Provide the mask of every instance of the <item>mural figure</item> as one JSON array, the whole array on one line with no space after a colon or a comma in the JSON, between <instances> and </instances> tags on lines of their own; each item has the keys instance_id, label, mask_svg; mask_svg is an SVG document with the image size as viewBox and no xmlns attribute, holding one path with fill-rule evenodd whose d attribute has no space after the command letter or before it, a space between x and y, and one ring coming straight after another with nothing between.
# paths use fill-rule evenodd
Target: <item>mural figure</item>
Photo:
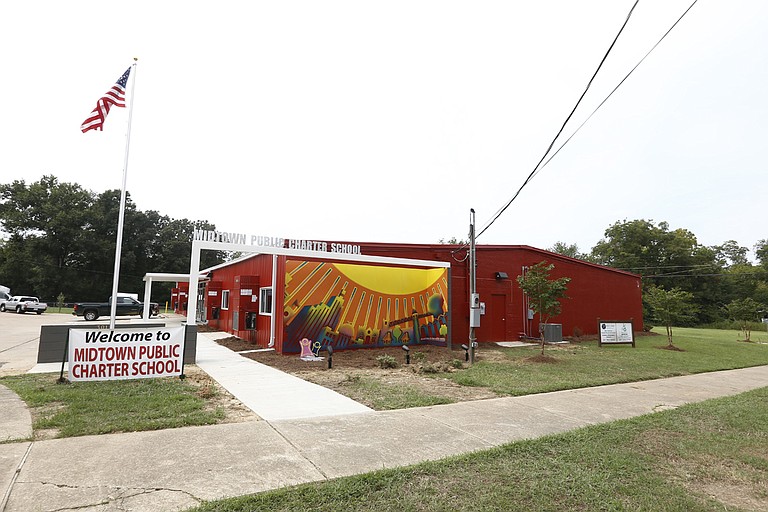
<instances>
[{"instance_id":1,"label":"mural figure","mask_svg":"<svg viewBox=\"0 0 768 512\"><path fill-rule=\"evenodd\" d=\"M323 358L319 356L320 343L314 342L306 338L302 338L299 342L301 349L300 359L307 361L313 361L322 360Z\"/></svg>"}]
</instances>

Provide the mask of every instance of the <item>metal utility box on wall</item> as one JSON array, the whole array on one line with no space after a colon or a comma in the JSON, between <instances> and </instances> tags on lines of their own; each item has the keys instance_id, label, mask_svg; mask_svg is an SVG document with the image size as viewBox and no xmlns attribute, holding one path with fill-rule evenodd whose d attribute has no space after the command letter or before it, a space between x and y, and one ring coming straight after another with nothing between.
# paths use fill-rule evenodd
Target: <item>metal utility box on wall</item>
<instances>
[{"instance_id":1,"label":"metal utility box on wall","mask_svg":"<svg viewBox=\"0 0 768 512\"><path fill-rule=\"evenodd\" d=\"M480 327L481 307L480 297L478 293L472 293L470 299L470 312L469 327Z\"/></svg>"},{"instance_id":2,"label":"metal utility box on wall","mask_svg":"<svg viewBox=\"0 0 768 512\"><path fill-rule=\"evenodd\" d=\"M563 342L562 333L562 324L543 324L544 341L548 343L559 342Z\"/></svg>"},{"instance_id":3,"label":"metal utility box on wall","mask_svg":"<svg viewBox=\"0 0 768 512\"><path fill-rule=\"evenodd\" d=\"M260 279L258 275L242 275L234 277L235 285L235 299L236 303L233 315L233 330L239 331L256 329L256 318L258 314L258 296L260 285Z\"/></svg>"}]
</instances>

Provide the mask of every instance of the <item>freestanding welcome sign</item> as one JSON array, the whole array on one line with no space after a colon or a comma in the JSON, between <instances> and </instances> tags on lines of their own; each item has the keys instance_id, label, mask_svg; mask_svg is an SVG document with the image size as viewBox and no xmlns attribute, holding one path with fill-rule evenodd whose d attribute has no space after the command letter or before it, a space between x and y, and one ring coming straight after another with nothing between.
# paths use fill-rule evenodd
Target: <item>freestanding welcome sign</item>
<instances>
[{"instance_id":1,"label":"freestanding welcome sign","mask_svg":"<svg viewBox=\"0 0 768 512\"><path fill-rule=\"evenodd\" d=\"M69 365L68 378L71 382L82 381L116 380L176 376L182 375L184 346L184 327L167 328L159 327L155 328L108 330L92 329L70 330L68 356Z\"/></svg>"},{"instance_id":2,"label":"freestanding welcome sign","mask_svg":"<svg viewBox=\"0 0 768 512\"><path fill-rule=\"evenodd\" d=\"M633 320L604 320L598 319L599 345L608 344L630 344L635 348L635 343L633 325Z\"/></svg>"}]
</instances>

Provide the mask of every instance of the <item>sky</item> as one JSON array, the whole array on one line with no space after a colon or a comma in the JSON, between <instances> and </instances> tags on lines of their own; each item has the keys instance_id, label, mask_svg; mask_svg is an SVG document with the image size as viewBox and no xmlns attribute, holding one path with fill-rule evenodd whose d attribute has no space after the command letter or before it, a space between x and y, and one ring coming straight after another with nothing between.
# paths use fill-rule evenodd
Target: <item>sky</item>
<instances>
[{"instance_id":1,"label":"sky","mask_svg":"<svg viewBox=\"0 0 768 512\"><path fill-rule=\"evenodd\" d=\"M764 120L768 117L768 5L764 0L700 1L489 227L489 221L512 197L542 157L583 91L628 15L635 0L449 1L257 1L69 2L28 0L0 5L0 47L4 48L0 89L0 182L34 181L51 174L95 192L121 188L127 152L127 189L138 210L155 210L174 219L207 220L222 231L296 239L397 243L428 243L468 237L471 209L475 209L479 244L523 244L546 249L561 241L588 253L614 222L638 219L668 222L670 229L686 228L705 246L733 240L748 248L766 237L768 194ZM693 0L640 0L628 23L554 149L579 127L690 5ZM100 98L133 62L138 59L127 89L132 108L111 110L102 132L81 133L80 126Z\"/></svg>"}]
</instances>

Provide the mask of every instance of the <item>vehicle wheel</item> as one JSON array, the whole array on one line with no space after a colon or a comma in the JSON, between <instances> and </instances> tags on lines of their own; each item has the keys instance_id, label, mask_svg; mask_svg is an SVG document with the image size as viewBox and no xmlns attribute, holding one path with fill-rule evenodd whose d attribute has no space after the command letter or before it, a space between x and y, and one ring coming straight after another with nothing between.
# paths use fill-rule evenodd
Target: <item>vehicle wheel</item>
<instances>
[{"instance_id":1,"label":"vehicle wheel","mask_svg":"<svg viewBox=\"0 0 768 512\"><path fill-rule=\"evenodd\" d=\"M24 312L21 306L17 306L16 309L16 313L20 314L24 313Z\"/></svg>"},{"instance_id":2,"label":"vehicle wheel","mask_svg":"<svg viewBox=\"0 0 768 512\"><path fill-rule=\"evenodd\" d=\"M0 312L5 312L6 310L5 304L3 303L4 304L0 304Z\"/></svg>"},{"instance_id":3,"label":"vehicle wheel","mask_svg":"<svg viewBox=\"0 0 768 512\"><path fill-rule=\"evenodd\" d=\"M89 310L85 312L83 316L86 321L95 321L98 317L97 311Z\"/></svg>"},{"instance_id":4,"label":"vehicle wheel","mask_svg":"<svg viewBox=\"0 0 768 512\"><path fill-rule=\"evenodd\" d=\"M40 311L36 311L37 316L38 315L40 315L44 312Z\"/></svg>"}]
</instances>

